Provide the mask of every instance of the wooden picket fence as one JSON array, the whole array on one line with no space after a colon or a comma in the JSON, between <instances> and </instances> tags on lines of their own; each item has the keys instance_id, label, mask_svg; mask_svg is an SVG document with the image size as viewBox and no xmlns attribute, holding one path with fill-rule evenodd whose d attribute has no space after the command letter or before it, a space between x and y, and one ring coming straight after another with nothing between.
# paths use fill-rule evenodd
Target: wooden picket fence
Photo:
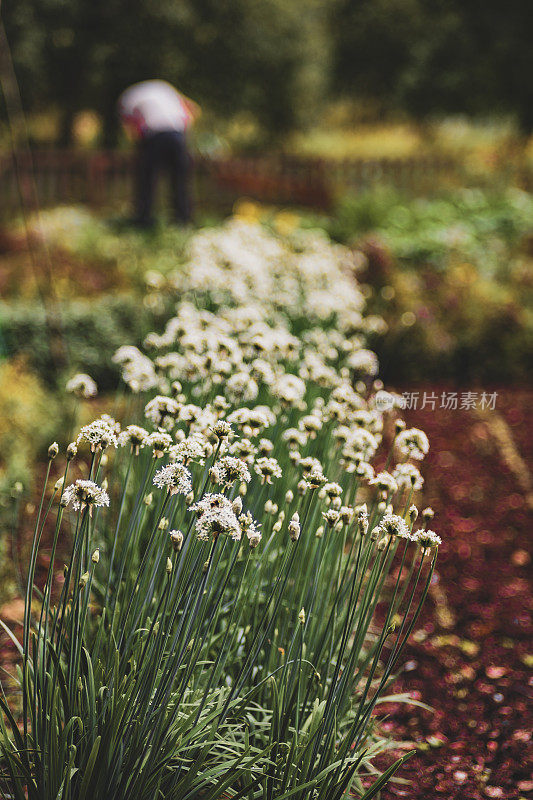
<instances>
[{"instance_id":1,"label":"wooden picket fence","mask_svg":"<svg viewBox=\"0 0 533 800\"><path fill-rule=\"evenodd\" d=\"M197 206L204 208L228 209L241 196L267 203L308 207L323 210L330 208L335 197L347 191L357 192L381 183L416 192L430 192L443 177L447 177L456 170L456 165L448 158L422 157L403 159L370 159L326 160L277 155L245 158L196 156L194 160L195 191ZM126 204L130 198L134 167L134 155L128 151L43 150L0 155L0 218L19 212L22 202L25 208L75 202L85 203L97 207L115 207Z\"/></svg>"}]
</instances>

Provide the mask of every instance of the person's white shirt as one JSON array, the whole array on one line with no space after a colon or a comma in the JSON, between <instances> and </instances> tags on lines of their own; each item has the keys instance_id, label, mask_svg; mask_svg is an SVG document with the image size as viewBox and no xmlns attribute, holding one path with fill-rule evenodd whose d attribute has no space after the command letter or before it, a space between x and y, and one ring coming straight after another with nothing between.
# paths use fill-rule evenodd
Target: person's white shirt
<instances>
[{"instance_id":1,"label":"person's white shirt","mask_svg":"<svg viewBox=\"0 0 533 800\"><path fill-rule=\"evenodd\" d=\"M162 80L148 80L134 85L127 89L121 94L118 104L119 112L124 121L134 125L140 135L144 136L164 131L171 131L184 132L191 120L192 116L178 91L170 84Z\"/></svg>"}]
</instances>

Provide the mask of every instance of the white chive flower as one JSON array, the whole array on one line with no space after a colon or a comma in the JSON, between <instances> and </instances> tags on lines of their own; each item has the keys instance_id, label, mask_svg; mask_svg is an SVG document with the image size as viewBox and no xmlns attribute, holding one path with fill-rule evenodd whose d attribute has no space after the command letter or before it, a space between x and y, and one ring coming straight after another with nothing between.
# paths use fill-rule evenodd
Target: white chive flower
<instances>
[{"instance_id":1,"label":"white chive flower","mask_svg":"<svg viewBox=\"0 0 533 800\"><path fill-rule=\"evenodd\" d=\"M396 466L392 474L398 486L397 488L418 491L423 488L424 480L417 467L409 463L403 463Z\"/></svg>"},{"instance_id":2,"label":"white chive flower","mask_svg":"<svg viewBox=\"0 0 533 800\"><path fill-rule=\"evenodd\" d=\"M282 476L282 470L276 458L262 457L255 462L254 469L257 474L261 477L261 483L272 484L272 478L278 478Z\"/></svg>"},{"instance_id":3,"label":"white chive flower","mask_svg":"<svg viewBox=\"0 0 533 800\"><path fill-rule=\"evenodd\" d=\"M77 444L84 442L88 442L93 453L99 446L102 450L109 446L118 447L118 442L115 427L114 421L110 418L102 417L82 427L77 438Z\"/></svg>"},{"instance_id":4,"label":"white chive flower","mask_svg":"<svg viewBox=\"0 0 533 800\"><path fill-rule=\"evenodd\" d=\"M414 533L412 537L414 541L421 545L425 549L433 547L438 547L442 543L442 539L434 531L427 529L420 529Z\"/></svg>"},{"instance_id":5,"label":"white chive flower","mask_svg":"<svg viewBox=\"0 0 533 800\"><path fill-rule=\"evenodd\" d=\"M202 499L190 507L188 511L194 511L198 515L195 526L197 537L203 541L208 541L212 538L216 538L220 535L226 535L237 541L241 539L242 533L241 527L230 500L221 494L206 494Z\"/></svg>"},{"instance_id":6,"label":"white chive flower","mask_svg":"<svg viewBox=\"0 0 533 800\"><path fill-rule=\"evenodd\" d=\"M153 453L154 457L162 457L170 448L173 442L171 435L163 431L156 431L148 435L146 442L146 445L153 448Z\"/></svg>"},{"instance_id":7,"label":"white chive flower","mask_svg":"<svg viewBox=\"0 0 533 800\"><path fill-rule=\"evenodd\" d=\"M245 462L239 458L232 456L224 456L212 467L212 474L215 482L224 486L230 486L236 481L249 483L251 475Z\"/></svg>"},{"instance_id":8,"label":"white chive flower","mask_svg":"<svg viewBox=\"0 0 533 800\"><path fill-rule=\"evenodd\" d=\"M74 510L82 510L87 506L91 515L93 506L100 507L109 506L109 497L106 491L90 480L85 480L79 479L65 488L61 501L61 505L65 507L72 505Z\"/></svg>"},{"instance_id":9,"label":"white chive flower","mask_svg":"<svg viewBox=\"0 0 533 800\"><path fill-rule=\"evenodd\" d=\"M145 405L144 416L152 422L154 426L163 427L170 421L174 421L180 409L179 403L173 398L162 395L157 395Z\"/></svg>"},{"instance_id":10,"label":"white chive flower","mask_svg":"<svg viewBox=\"0 0 533 800\"><path fill-rule=\"evenodd\" d=\"M379 527L383 535L396 536L400 538L411 539L411 534L408 526L403 517L392 513L388 513L383 516L379 524Z\"/></svg>"},{"instance_id":11,"label":"white chive flower","mask_svg":"<svg viewBox=\"0 0 533 800\"><path fill-rule=\"evenodd\" d=\"M78 373L66 382L66 389L67 393L73 394L78 397L86 399L97 395L97 384L89 375L82 373Z\"/></svg>"},{"instance_id":12,"label":"white chive flower","mask_svg":"<svg viewBox=\"0 0 533 800\"><path fill-rule=\"evenodd\" d=\"M133 453L138 456L139 450L146 445L149 435L148 431L141 427L133 424L127 426L119 435L118 439L120 446L125 446L129 444Z\"/></svg>"},{"instance_id":13,"label":"white chive flower","mask_svg":"<svg viewBox=\"0 0 533 800\"><path fill-rule=\"evenodd\" d=\"M188 495L192 488L192 482L191 473L183 464L176 462L163 467L155 473L153 481L154 485L159 488L166 488L171 495L176 494Z\"/></svg>"},{"instance_id":14,"label":"white chive flower","mask_svg":"<svg viewBox=\"0 0 533 800\"><path fill-rule=\"evenodd\" d=\"M421 461L429 451L429 442L428 438L424 432L416 428L402 430L396 437L395 443L398 449L403 455L414 458Z\"/></svg>"}]
</instances>

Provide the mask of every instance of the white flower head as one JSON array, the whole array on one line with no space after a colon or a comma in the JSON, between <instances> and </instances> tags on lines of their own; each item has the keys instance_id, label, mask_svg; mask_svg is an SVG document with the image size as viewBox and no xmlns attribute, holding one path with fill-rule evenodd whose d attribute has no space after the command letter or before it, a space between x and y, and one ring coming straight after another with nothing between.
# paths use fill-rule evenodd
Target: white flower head
<instances>
[{"instance_id":1,"label":"white flower head","mask_svg":"<svg viewBox=\"0 0 533 800\"><path fill-rule=\"evenodd\" d=\"M398 485L395 479L389 472L385 471L381 471L373 478L369 481L370 485L375 485L382 491L393 493L397 491Z\"/></svg>"},{"instance_id":2,"label":"white flower head","mask_svg":"<svg viewBox=\"0 0 533 800\"><path fill-rule=\"evenodd\" d=\"M217 439L222 439L232 436L233 430L230 423L223 419L219 419L214 425L212 430Z\"/></svg>"},{"instance_id":3,"label":"white flower head","mask_svg":"<svg viewBox=\"0 0 533 800\"><path fill-rule=\"evenodd\" d=\"M226 383L225 388L226 395L230 401L235 403L248 402L252 401L256 399L259 391L257 383L247 372L242 371L232 375Z\"/></svg>"},{"instance_id":4,"label":"white flower head","mask_svg":"<svg viewBox=\"0 0 533 800\"><path fill-rule=\"evenodd\" d=\"M413 534L413 540L419 544L425 549L437 547L442 543L442 539L434 531L427 529L420 529Z\"/></svg>"},{"instance_id":5,"label":"white flower head","mask_svg":"<svg viewBox=\"0 0 533 800\"><path fill-rule=\"evenodd\" d=\"M97 384L89 375L82 373L78 373L66 383L66 391L77 396L77 397L86 399L97 395Z\"/></svg>"},{"instance_id":6,"label":"white flower head","mask_svg":"<svg viewBox=\"0 0 533 800\"><path fill-rule=\"evenodd\" d=\"M153 453L154 457L162 457L164 453L168 451L173 442L172 437L169 433L162 431L153 431L147 438L146 445L153 448Z\"/></svg>"},{"instance_id":7,"label":"white flower head","mask_svg":"<svg viewBox=\"0 0 533 800\"><path fill-rule=\"evenodd\" d=\"M145 405L144 416L151 421L155 427L164 427L169 423L173 423L180 410L180 404L173 398L162 395L157 395Z\"/></svg>"},{"instance_id":8,"label":"white flower head","mask_svg":"<svg viewBox=\"0 0 533 800\"><path fill-rule=\"evenodd\" d=\"M221 494L206 494L202 499L188 509L197 513L197 518L195 528L198 538L203 541L207 541L220 535L227 535L237 541L241 539L242 533L241 527L230 500Z\"/></svg>"},{"instance_id":9,"label":"white flower head","mask_svg":"<svg viewBox=\"0 0 533 800\"><path fill-rule=\"evenodd\" d=\"M238 519L242 532L247 538L251 548L255 548L260 544L262 536L257 522L253 518L249 511L239 515Z\"/></svg>"},{"instance_id":10,"label":"white flower head","mask_svg":"<svg viewBox=\"0 0 533 800\"><path fill-rule=\"evenodd\" d=\"M223 456L213 467L213 474L216 483L226 486L230 486L236 481L249 483L251 475L245 462L238 457L230 456Z\"/></svg>"},{"instance_id":11,"label":"white flower head","mask_svg":"<svg viewBox=\"0 0 533 800\"><path fill-rule=\"evenodd\" d=\"M141 427L136 425L128 425L120 434L118 438L119 444L122 446L130 445L132 452L138 455L140 449L141 449L146 445L149 436L148 431Z\"/></svg>"},{"instance_id":12,"label":"white flower head","mask_svg":"<svg viewBox=\"0 0 533 800\"><path fill-rule=\"evenodd\" d=\"M301 528L299 515L296 511L292 517L289 523L288 528L289 535L292 541L296 541L300 538Z\"/></svg>"},{"instance_id":13,"label":"white flower head","mask_svg":"<svg viewBox=\"0 0 533 800\"><path fill-rule=\"evenodd\" d=\"M429 451L429 440L424 432L416 428L402 430L396 437L395 443L399 451L404 455L414 458L421 461Z\"/></svg>"},{"instance_id":14,"label":"white flower head","mask_svg":"<svg viewBox=\"0 0 533 800\"><path fill-rule=\"evenodd\" d=\"M181 463L175 462L163 467L155 473L153 484L159 488L167 488L170 494L178 494L187 495L192 489L192 481L191 474L187 468Z\"/></svg>"},{"instance_id":15,"label":"white flower head","mask_svg":"<svg viewBox=\"0 0 533 800\"><path fill-rule=\"evenodd\" d=\"M177 444L171 446L169 450L169 457L171 461L179 461L186 464L190 461L194 461L203 464L207 453L206 452L207 442L201 434L195 433L183 439Z\"/></svg>"},{"instance_id":16,"label":"white flower head","mask_svg":"<svg viewBox=\"0 0 533 800\"><path fill-rule=\"evenodd\" d=\"M109 506L109 497L106 491L90 480L85 480L79 479L65 488L60 504L66 507L72 505L74 510L82 510L87 506L89 509L89 514L92 514L92 509L94 506L98 507Z\"/></svg>"},{"instance_id":17,"label":"white flower head","mask_svg":"<svg viewBox=\"0 0 533 800\"><path fill-rule=\"evenodd\" d=\"M409 463L403 463L396 466L392 474L397 484L399 489L404 489L418 491L423 488L424 480L417 467Z\"/></svg>"},{"instance_id":18,"label":"white flower head","mask_svg":"<svg viewBox=\"0 0 533 800\"><path fill-rule=\"evenodd\" d=\"M261 476L261 482L271 484L272 482L272 478L278 478L282 476L282 470L276 458L268 457L261 457L255 463L254 468L256 473Z\"/></svg>"},{"instance_id":19,"label":"white flower head","mask_svg":"<svg viewBox=\"0 0 533 800\"><path fill-rule=\"evenodd\" d=\"M102 450L109 446L118 447L118 439L116 433L116 427L113 420L106 416L104 416L82 427L77 438L77 445L85 441L89 443L93 453L99 446Z\"/></svg>"},{"instance_id":20,"label":"white flower head","mask_svg":"<svg viewBox=\"0 0 533 800\"><path fill-rule=\"evenodd\" d=\"M393 536L397 536L400 538L411 539L411 534L408 526L403 517L390 513L386 513L379 523L379 527L383 535Z\"/></svg>"},{"instance_id":21,"label":"white flower head","mask_svg":"<svg viewBox=\"0 0 533 800\"><path fill-rule=\"evenodd\" d=\"M372 351L364 349L360 349L351 354L348 359L348 366L355 370L357 372L366 374L372 377L378 374L379 366L378 360L376 354Z\"/></svg>"},{"instance_id":22,"label":"white flower head","mask_svg":"<svg viewBox=\"0 0 533 800\"><path fill-rule=\"evenodd\" d=\"M309 488L313 489L317 489L323 486L327 483L327 477L323 473L321 467L315 465L310 471L306 473L305 480Z\"/></svg>"}]
</instances>

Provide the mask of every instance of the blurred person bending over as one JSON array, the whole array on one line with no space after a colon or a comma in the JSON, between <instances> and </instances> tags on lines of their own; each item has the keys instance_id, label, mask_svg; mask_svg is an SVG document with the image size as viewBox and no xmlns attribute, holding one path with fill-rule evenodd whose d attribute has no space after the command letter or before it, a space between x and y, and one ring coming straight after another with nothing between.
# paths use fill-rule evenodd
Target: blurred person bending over
<instances>
[{"instance_id":1,"label":"blurred person bending over","mask_svg":"<svg viewBox=\"0 0 533 800\"><path fill-rule=\"evenodd\" d=\"M121 94L118 103L120 117L129 135L138 141L138 158L135 197L135 224L147 227L153 224L152 212L157 176L160 171L166 171L170 178L175 222L182 224L191 221L191 204L189 184L190 162L186 140L186 130L200 114L199 107L163 80L150 80L133 85Z\"/></svg>"}]
</instances>

